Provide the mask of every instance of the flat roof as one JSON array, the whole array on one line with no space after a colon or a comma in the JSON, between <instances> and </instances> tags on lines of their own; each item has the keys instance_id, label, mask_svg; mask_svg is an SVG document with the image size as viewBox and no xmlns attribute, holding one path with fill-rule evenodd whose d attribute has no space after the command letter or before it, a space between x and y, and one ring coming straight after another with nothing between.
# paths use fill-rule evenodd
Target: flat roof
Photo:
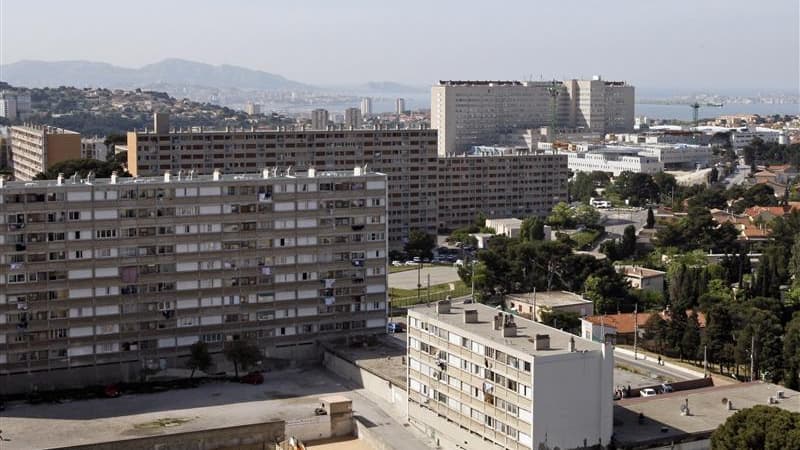
<instances>
[{"instance_id":1,"label":"flat roof","mask_svg":"<svg viewBox=\"0 0 800 450\"><path fill-rule=\"evenodd\" d=\"M271 172L267 178L261 173L220 174L218 180L214 180L214 175L190 175L188 171L179 176L175 173L171 173L170 181L165 181L165 176L145 177L125 177L119 176L113 184L111 178L79 179L73 182L70 177L65 177L60 185L57 180L9 181L5 181L4 185L8 188L63 187L76 187L100 185L128 185L151 184L209 184L215 182L248 181L263 180L261 181L300 179L305 179L309 180L331 178L353 178L373 176L386 176L379 172L363 172L356 174L350 169L349 171L317 171L313 177L309 177L307 171L299 172L292 172L291 176L283 172Z\"/></svg>"},{"instance_id":2,"label":"flat roof","mask_svg":"<svg viewBox=\"0 0 800 450\"><path fill-rule=\"evenodd\" d=\"M768 405L769 397L776 397L778 391L783 391L786 398L773 405L793 412L800 412L800 392L787 389L777 385L761 382L735 384L688 391L681 391L649 397L628 398L616 402L614 409L614 433L616 441L623 446L641 446L663 442L671 442L682 439L706 437L738 410L758 405ZM681 415L681 407L687 400L691 415L687 416ZM639 413L643 413L645 418L644 424L638 424ZM734 410L727 410L726 400L731 400Z\"/></svg>"},{"instance_id":3,"label":"flat roof","mask_svg":"<svg viewBox=\"0 0 800 450\"><path fill-rule=\"evenodd\" d=\"M629 276L644 278L649 278L663 276L667 273L662 271L636 266L625 265L616 266L624 275Z\"/></svg>"},{"instance_id":4,"label":"flat roof","mask_svg":"<svg viewBox=\"0 0 800 450\"><path fill-rule=\"evenodd\" d=\"M506 299L518 301L530 304L534 304L534 295L536 305L541 306L558 307L562 306L590 304L592 302L583 298L578 294L566 291L544 291L537 292L510 294L506 295Z\"/></svg>"},{"instance_id":5,"label":"flat roof","mask_svg":"<svg viewBox=\"0 0 800 450\"><path fill-rule=\"evenodd\" d=\"M566 332L517 316L512 315L482 304L475 304L457 304L451 305L449 313L437 313L436 304L424 305L418 305L409 309L409 313L414 313L428 318L433 319L477 337L496 343L499 348L505 347L527 354L538 356L569 353L569 339L574 338L577 350L601 350L602 344L590 341ZM493 329L493 319L499 312L512 317L517 327L517 335L512 337L504 337L500 331ZM551 342L548 350L537 350L532 339L537 335L548 334ZM473 310L478 312L478 321L473 323L464 323L463 314L465 310Z\"/></svg>"},{"instance_id":6,"label":"flat roof","mask_svg":"<svg viewBox=\"0 0 800 450\"><path fill-rule=\"evenodd\" d=\"M519 226L522 224L523 220L515 218L499 218L495 219L486 219L487 223L495 224L499 225L508 226Z\"/></svg>"}]
</instances>

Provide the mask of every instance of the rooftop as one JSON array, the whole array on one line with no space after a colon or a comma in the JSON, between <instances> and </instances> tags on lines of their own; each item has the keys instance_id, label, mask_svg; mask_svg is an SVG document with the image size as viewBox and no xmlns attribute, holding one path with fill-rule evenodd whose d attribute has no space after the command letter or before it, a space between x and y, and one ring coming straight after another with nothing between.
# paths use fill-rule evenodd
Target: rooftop
<instances>
[{"instance_id":1,"label":"rooftop","mask_svg":"<svg viewBox=\"0 0 800 450\"><path fill-rule=\"evenodd\" d=\"M500 218L496 219L487 219L487 223L494 225L509 226L513 227L516 226L521 226L523 220L515 218Z\"/></svg>"},{"instance_id":2,"label":"rooftop","mask_svg":"<svg viewBox=\"0 0 800 450\"><path fill-rule=\"evenodd\" d=\"M634 317L636 317L636 322L638 322L638 328L642 329L644 325L651 316L651 313L640 313L636 314L632 313L619 313L621 314L599 315L588 316L582 319L597 325L612 327L616 329L618 333L624 334L627 333L633 333L635 328L634 323Z\"/></svg>"},{"instance_id":3,"label":"rooftop","mask_svg":"<svg viewBox=\"0 0 800 450\"><path fill-rule=\"evenodd\" d=\"M367 172L360 168L349 171L316 171L309 173L309 171L297 172L289 171L280 171L276 169L266 169L261 173L254 173L203 175L196 175L191 172L175 174L168 172L164 176L156 177L120 177L103 179L91 178L65 178L60 182L56 180L10 181L0 182L0 188L7 188L76 187L83 186L161 184L179 183L184 184L207 184L211 182L220 181L230 182L236 181L277 180L317 178L384 176L378 172Z\"/></svg>"},{"instance_id":4,"label":"rooftop","mask_svg":"<svg viewBox=\"0 0 800 450\"><path fill-rule=\"evenodd\" d=\"M47 125L35 124L24 124L22 125L15 125L11 127L12 131L14 129L30 131L42 132L48 134L80 134L76 132L57 127Z\"/></svg>"},{"instance_id":5,"label":"rooftop","mask_svg":"<svg viewBox=\"0 0 800 450\"><path fill-rule=\"evenodd\" d=\"M776 407L795 412L800 412L800 393L772 384L760 382L753 382L714 387L647 397L628 398L616 402L614 409L614 434L617 442L626 447L653 445L664 442L668 444L686 438L707 436L738 410L758 405L767 405L769 397L777 397L777 391L783 391L786 398L777 401ZM681 407L687 400L691 415L681 415ZM645 424L638 424L638 413L644 413ZM733 410L727 408L727 399L732 402Z\"/></svg>"},{"instance_id":6,"label":"rooftop","mask_svg":"<svg viewBox=\"0 0 800 450\"><path fill-rule=\"evenodd\" d=\"M542 306L557 307L573 305L591 304L592 302L583 298L578 294L566 291L545 291L541 292L518 293L506 295L506 299L532 304L534 303L534 298L537 306Z\"/></svg>"},{"instance_id":7,"label":"rooftop","mask_svg":"<svg viewBox=\"0 0 800 450\"><path fill-rule=\"evenodd\" d=\"M570 339L575 339L577 351L588 350L592 351L601 350L602 345L539 323L506 313L485 305L478 303L474 304L455 304L450 306L450 313L437 313L437 304L419 305L409 309L409 314L415 314L438 321L476 337L494 342L499 346L509 348L525 354L541 356L570 353L569 345ZM493 324L494 317L499 313L511 317L516 325L516 335L504 337L502 332L494 329ZM534 338L538 335L549 335L549 348L545 350L537 350ZM464 311L476 311L477 318L476 322L464 323Z\"/></svg>"},{"instance_id":8,"label":"rooftop","mask_svg":"<svg viewBox=\"0 0 800 450\"><path fill-rule=\"evenodd\" d=\"M617 266L618 271L627 276L631 277L646 278L661 277L665 276L666 272L661 271L637 266L626 265Z\"/></svg>"}]
</instances>

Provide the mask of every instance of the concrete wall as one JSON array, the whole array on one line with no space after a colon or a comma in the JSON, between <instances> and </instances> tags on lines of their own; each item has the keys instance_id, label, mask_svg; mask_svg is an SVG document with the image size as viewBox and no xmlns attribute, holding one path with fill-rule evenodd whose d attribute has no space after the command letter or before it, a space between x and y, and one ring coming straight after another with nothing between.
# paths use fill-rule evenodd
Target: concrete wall
<instances>
[{"instance_id":1,"label":"concrete wall","mask_svg":"<svg viewBox=\"0 0 800 450\"><path fill-rule=\"evenodd\" d=\"M613 357L609 346L606 357L602 351L581 352L579 340L577 346L579 351L567 354L535 357L533 379L535 380L533 396L534 402L534 427L533 436L534 448L556 449L571 449L600 444L605 446L609 443L613 429L612 393L613 383Z\"/></svg>"},{"instance_id":2,"label":"concrete wall","mask_svg":"<svg viewBox=\"0 0 800 450\"><path fill-rule=\"evenodd\" d=\"M220 450L259 450L274 449L275 443L284 439L285 422L281 420L271 422L233 427L146 437L112 442L78 446L60 447L60 449L79 450Z\"/></svg>"},{"instance_id":3,"label":"concrete wall","mask_svg":"<svg viewBox=\"0 0 800 450\"><path fill-rule=\"evenodd\" d=\"M336 374L361 386L372 394L391 404L401 414L406 415L408 408L407 393L405 389L365 369L330 352L324 352L323 364L325 368Z\"/></svg>"},{"instance_id":4,"label":"concrete wall","mask_svg":"<svg viewBox=\"0 0 800 450\"><path fill-rule=\"evenodd\" d=\"M286 422L285 433L286 437L293 436L303 441L309 441L322 439L326 439L332 437L331 428L331 417L328 415L289 420Z\"/></svg>"},{"instance_id":5,"label":"concrete wall","mask_svg":"<svg viewBox=\"0 0 800 450\"><path fill-rule=\"evenodd\" d=\"M356 431L356 435L359 439L364 441L368 447L374 450L396 450L395 448L381 437L379 433L371 431L371 428L356 418L354 421Z\"/></svg>"}]
</instances>

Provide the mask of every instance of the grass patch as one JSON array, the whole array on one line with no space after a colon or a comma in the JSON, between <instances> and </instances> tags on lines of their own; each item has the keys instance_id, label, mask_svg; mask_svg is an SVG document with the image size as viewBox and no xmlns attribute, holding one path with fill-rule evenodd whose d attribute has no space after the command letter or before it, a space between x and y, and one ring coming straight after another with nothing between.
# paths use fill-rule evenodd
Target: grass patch
<instances>
[{"instance_id":1,"label":"grass patch","mask_svg":"<svg viewBox=\"0 0 800 450\"><path fill-rule=\"evenodd\" d=\"M390 288L389 293L394 307L410 306L419 303L426 303L429 299L433 302L446 299L447 296L458 297L470 294L472 288L466 285L462 280L434 285L430 286L430 296L427 286L424 286L420 289L410 289Z\"/></svg>"},{"instance_id":2,"label":"grass patch","mask_svg":"<svg viewBox=\"0 0 800 450\"><path fill-rule=\"evenodd\" d=\"M594 243L600 236L600 232L596 230L582 230L570 236L570 238L575 244L575 249L582 249L587 247Z\"/></svg>"}]
</instances>

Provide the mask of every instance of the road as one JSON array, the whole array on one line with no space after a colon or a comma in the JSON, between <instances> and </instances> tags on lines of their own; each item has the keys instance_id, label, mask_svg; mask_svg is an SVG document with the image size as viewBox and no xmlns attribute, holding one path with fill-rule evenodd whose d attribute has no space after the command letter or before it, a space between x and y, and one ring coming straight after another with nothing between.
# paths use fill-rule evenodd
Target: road
<instances>
[{"instance_id":1,"label":"road","mask_svg":"<svg viewBox=\"0 0 800 450\"><path fill-rule=\"evenodd\" d=\"M738 165L735 172L731 175L725 178L724 182L726 189L731 187L735 185L739 185L743 183L745 179L750 172L750 166L746 165Z\"/></svg>"},{"instance_id":2,"label":"road","mask_svg":"<svg viewBox=\"0 0 800 450\"><path fill-rule=\"evenodd\" d=\"M674 365L670 363L665 363L665 365L658 365L657 360L654 360L652 356L647 356L639 354L635 361L631 351L619 348L615 348L615 361L627 366L631 366L636 369L642 371L648 376L653 378L660 377L672 381L684 381L703 377L703 373Z\"/></svg>"}]
</instances>

